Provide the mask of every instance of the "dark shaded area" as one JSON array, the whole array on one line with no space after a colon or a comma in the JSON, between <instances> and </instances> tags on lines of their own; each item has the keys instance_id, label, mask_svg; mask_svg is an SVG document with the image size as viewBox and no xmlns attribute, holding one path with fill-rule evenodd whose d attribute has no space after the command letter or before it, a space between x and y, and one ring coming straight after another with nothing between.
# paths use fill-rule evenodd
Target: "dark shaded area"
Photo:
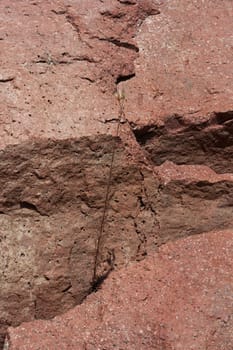
<instances>
[{"instance_id":1,"label":"dark shaded area","mask_svg":"<svg viewBox=\"0 0 233 350\"><path fill-rule=\"evenodd\" d=\"M102 41L106 41L115 45L118 47L122 47L127 49L135 51L137 54L139 51L139 50L138 46L135 45L131 43L118 40L119 39L111 38L101 38L98 40Z\"/></svg>"},{"instance_id":2,"label":"dark shaded area","mask_svg":"<svg viewBox=\"0 0 233 350\"><path fill-rule=\"evenodd\" d=\"M37 208L34 204L24 201L23 201L21 202L20 203L20 208L22 209L26 209L34 211L40 214L39 210Z\"/></svg>"},{"instance_id":3,"label":"dark shaded area","mask_svg":"<svg viewBox=\"0 0 233 350\"><path fill-rule=\"evenodd\" d=\"M118 76L116 80L116 84L119 84L120 82L124 82L131 79L135 77L135 73L134 73L127 75L123 76L123 75Z\"/></svg>"},{"instance_id":4,"label":"dark shaded area","mask_svg":"<svg viewBox=\"0 0 233 350\"><path fill-rule=\"evenodd\" d=\"M159 197L157 200L157 211L159 220L160 228L161 243L165 243L172 239L176 239L190 235L198 234L211 231L232 228L233 206L233 201L232 197L233 189L233 182L229 181L220 181L215 183L211 183L207 181L196 181L189 183L185 183L185 181L174 180L165 185L161 185L159 191Z\"/></svg>"},{"instance_id":5,"label":"dark shaded area","mask_svg":"<svg viewBox=\"0 0 233 350\"><path fill-rule=\"evenodd\" d=\"M177 115L173 116L167 120L164 126L158 127L155 125L148 125L134 130L135 137L139 143L145 150L148 157L157 167L168 160L180 165L199 165L203 164L208 166L218 173L226 173L233 172L233 162L231 162L233 155L233 111L227 112L215 113L210 120L196 124L190 124Z\"/></svg>"}]
</instances>

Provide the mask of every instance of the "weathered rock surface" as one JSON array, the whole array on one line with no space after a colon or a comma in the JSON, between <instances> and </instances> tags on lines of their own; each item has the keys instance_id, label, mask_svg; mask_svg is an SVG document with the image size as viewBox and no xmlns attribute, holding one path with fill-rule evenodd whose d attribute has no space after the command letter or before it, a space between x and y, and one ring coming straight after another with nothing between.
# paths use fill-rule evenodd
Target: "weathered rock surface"
<instances>
[{"instance_id":1,"label":"weathered rock surface","mask_svg":"<svg viewBox=\"0 0 233 350\"><path fill-rule=\"evenodd\" d=\"M0 157L0 179L1 187L0 206L1 272L0 309L2 326L9 324L18 324L24 320L43 318L50 318L82 301L92 290L94 268L97 272L97 276L104 276L113 268L128 264L131 260L140 259L147 254L147 250L155 250L159 243L156 215L151 210L150 197L157 189L156 181L149 171L142 170L134 163L130 162L120 140L107 136L84 138L79 140L47 141L40 141L7 147ZM111 204L108 209L108 216L100 243L100 251L96 262L95 257L103 212L106 186L113 148L116 148L111 183ZM139 225L143 225L144 231L142 235ZM142 201L146 205L142 209Z\"/></svg>"},{"instance_id":2,"label":"weathered rock surface","mask_svg":"<svg viewBox=\"0 0 233 350\"><path fill-rule=\"evenodd\" d=\"M160 15L147 18L139 29L136 38L139 49L139 56L135 62L135 78L126 82L127 100L127 114L129 119L138 125L153 124L163 124L163 121L172 116L177 115L188 121L208 120L212 112L223 112L232 111L232 83L233 73L232 48L233 44L232 33L232 20L233 4L231 0L207 0L203 1L197 0L176 0L168 1L161 1Z\"/></svg>"},{"instance_id":3,"label":"weathered rock surface","mask_svg":"<svg viewBox=\"0 0 233 350\"><path fill-rule=\"evenodd\" d=\"M1 0L0 5L1 16L0 39L0 97L1 101L0 128L0 246L1 250L0 267L0 331L3 336L7 326L38 318L50 318L81 302L93 289L93 275L95 268L99 279L106 277L110 271L151 254L161 245L177 238L218 229L232 229L233 208L232 203L233 107L232 94L233 66L232 57L233 3L229 0L173 0L169 1L135 0L66 1L48 0L19 1ZM100 229L113 150L116 151L110 190L109 210L97 260L95 256ZM119 115L119 104L113 93L117 89L125 89L124 113L129 122L122 121L120 127L120 139L116 138L116 122ZM221 327L214 336L222 338Z\"/></svg>"},{"instance_id":4,"label":"weathered rock surface","mask_svg":"<svg viewBox=\"0 0 233 350\"><path fill-rule=\"evenodd\" d=\"M17 328L9 328L7 342L10 350L59 349L90 350L101 349L134 349L199 350L208 349L231 350L233 341L233 277L232 273L233 265L233 231L218 231L190 237L169 243L159 249L157 254L139 263L135 263L127 268L111 274L101 290L87 298L84 303L63 315L56 317L50 321L36 321L32 323L25 323Z\"/></svg>"},{"instance_id":5,"label":"weathered rock surface","mask_svg":"<svg viewBox=\"0 0 233 350\"><path fill-rule=\"evenodd\" d=\"M198 118L195 122L186 121L178 116L174 116L169 118L165 121L163 126L153 125L145 126L139 130L135 130L135 136L141 146L145 151L147 156L154 165L158 166L162 164L166 161L172 161L179 165L204 164L219 173L231 173L233 169L232 165L229 161L233 154L233 111L219 113L215 113L206 120L201 122Z\"/></svg>"},{"instance_id":6,"label":"weathered rock surface","mask_svg":"<svg viewBox=\"0 0 233 350\"><path fill-rule=\"evenodd\" d=\"M156 125L176 114L189 120L206 119L211 112L226 112L232 110L232 15L232 0L209 0L204 2L187 0L157 1L148 0L126 1L61 1L17 1L3 0L0 5L2 15L0 71L1 97L1 148L10 143L16 143L35 137L48 137L63 138L109 132L113 132L114 126L110 123L103 123L117 116L117 103L112 93L120 82L124 84L127 98L126 109L128 119L137 127L152 123Z\"/></svg>"},{"instance_id":7,"label":"weathered rock surface","mask_svg":"<svg viewBox=\"0 0 233 350\"><path fill-rule=\"evenodd\" d=\"M51 137L60 139L83 136L114 131L114 124L104 124L105 120L116 118L118 112L117 101L113 94L117 85L121 80L134 75L134 60L138 53L138 48L133 39L136 33L138 25L148 16L159 13L156 6L149 0L128 2L120 1L56 1L25 1L21 0L13 3L9 0L3 0L0 5L0 10L2 14L0 72L1 100L2 110L0 130L1 148L10 143L16 143L27 140L33 137Z\"/></svg>"},{"instance_id":8,"label":"weathered rock surface","mask_svg":"<svg viewBox=\"0 0 233 350\"><path fill-rule=\"evenodd\" d=\"M0 196L1 226L0 231L2 255L1 260L1 320L3 335L7 324L17 325L23 321L41 318L51 318L81 302L93 289L93 276L95 268L100 279L108 275L109 271L126 265L135 260L140 260L168 241L188 235L205 232L211 229L232 227L232 197L233 183L232 175L218 175L213 171L196 178L193 165L191 177L186 168L180 180L178 175L181 167L165 163L159 172L160 182L152 171L132 161L120 140L109 135L77 140L45 141L9 146L0 155L0 175L2 191ZM113 148L115 153L107 220L101 241L97 262L95 258L105 199L105 192Z\"/></svg>"}]
</instances>

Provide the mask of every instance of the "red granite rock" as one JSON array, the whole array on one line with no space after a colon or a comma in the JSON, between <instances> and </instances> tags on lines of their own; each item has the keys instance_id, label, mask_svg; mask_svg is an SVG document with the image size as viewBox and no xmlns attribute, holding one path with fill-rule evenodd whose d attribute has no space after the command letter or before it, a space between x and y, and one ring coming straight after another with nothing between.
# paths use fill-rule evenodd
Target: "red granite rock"
<instances>
[{"instance_id":1,"label":"red granite rock","mask_svg":"<svg viewBox=\"0 0 233 350\"><path fill-rule=\"evenodd\" d=\"M37 321L23 324L16 328L9 328L7 344L9 350L70 349L80 350L109 349L169 349L212 350L216 349L231 350L233 341L233 277L232 273L233 263L233 231L216 231L171 242L160 248L158 253L152 257L111 274L101 290L89 296L82 305L50 321Z\"/></svg>"}]
</instances>

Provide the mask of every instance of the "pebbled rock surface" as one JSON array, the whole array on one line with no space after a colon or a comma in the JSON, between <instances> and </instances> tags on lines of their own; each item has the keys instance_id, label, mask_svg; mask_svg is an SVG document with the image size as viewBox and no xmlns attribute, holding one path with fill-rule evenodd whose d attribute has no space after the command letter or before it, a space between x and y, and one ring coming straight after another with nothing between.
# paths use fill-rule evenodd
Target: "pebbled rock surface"
<instances>
[{"instance_id":1,"label":"pebbled rock surface","mask_svg":"<svg viewBox=\"0 0 233 350\"><path fill-rule=\"evenodd\" d=\"M104 0L96 1L66 0L20 0L16 1L2 0L0 4L1 17L0 34L0 185L0 284L0 330L2 342L7 326L39 318L50 318L71 308L93 291L93 275L95 268L100 283L111 271L152 254L162 245L172 240L213 230L232 229L233 146L232 53L232 16L233 4L231 0L160 0ZM108 216L97 260L95 257L110 167L113 151L115 152ZM116 89L125 90L124 113L129 122L120 121L120 139L116 137L116 122L119 115L119 104L114 93ZM222 337L220 328L214 336Z\"/></svg>"},{"instance_id":2,"label":"pebbled rock surface","mask_svg":"<svg viewBox=\"0 0 233 350\"><path fill-rule=\"evenodd\" d=\"M216 231L171 242L160 248L157 254L139 263L134 263L129 267L111 274L101 290L87 298L84 303L63 315L55 317L52 321L38 321L31 323L25 323L17 328L9 328L7 344L9 350L60 349L91 350L98 349L102 350L107 349L152 349L181 350L185 349L200 350L207 349L231 350L233 339L233 277L232 273L233 263L233 231Z\"/></svg>"}]
</instances>

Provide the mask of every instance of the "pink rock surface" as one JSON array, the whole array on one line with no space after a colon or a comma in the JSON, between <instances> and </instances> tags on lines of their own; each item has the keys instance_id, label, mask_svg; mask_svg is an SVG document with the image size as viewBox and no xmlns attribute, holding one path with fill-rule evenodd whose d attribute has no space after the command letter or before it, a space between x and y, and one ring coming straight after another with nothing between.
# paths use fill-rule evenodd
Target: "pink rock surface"
<instances>
[{"instance_id":1,"label":"pink rock surface","mask_svg":"<svg viewBox=\"0 0 233 350\"><path fill-rule=\"evenodd\" d=\"M17 1L3 0L0 5L0 10L2 14L0 71L1 99L1 122L0 126L1 148L10 143L16 143L35 137L67 138L100 133L114 132L114 125L103 122L117 116L117 102L113 93L119 83L125 87L127 100L126 106L127 118L135 124L160 123L169 116L176 114L192 120L208 118L209 113L232 110L232 17L232 0L209 0L204 2L188 0L134 1L53 1Z\"/></svg>"},{"instance_id":2,"label":"pink rock surface","mask_svg":"<svg viewBox=\"0 0 233 350\"><path fill-rule=\"evenodd\" d=\"M232 88L233 68L232 51L233 41L232 37L233 25L232 19L233 5L232 1L226 0L208 0L204 1L196 0L176 0L168 1L161 1L160 14L146 19L140 28L136 36L136 40L139 48L139 56L135 62L135 78L127 82L125 88L128 96L127 111L128 118L137 124L154 123L162 123L166 117L176 114L193 121L206 118L212 112L232 110Z\"/></svg>"},{"instance_id":3,"label":"pink rock surface","mask_svg":"<svg viewBox=\"0 0 233 350\"><path fill-rule=\"evenodd\" d=\"M196 182L194 181L213 183L224 181L233 181L233 173L218 174L207 166L203 165L177 165L174 163L169 161L165 161L162 165L158 167L154 167L154 170L158 175L164 184L167 184L172 181L182 181L186 183Z\"/></svg>"},{"instance_id":4,"label":"pink rock surface","mask_svg":"<svg viewBox=\"0 0 233 350\"><path fill-rule=\"evenodd\" d=\"M233 341L233 277L232 273L233 263L233 231L217 231L169 243L159 249L158 253L142 262L133 264L127 268L111 274L101 290L87 298L84 303L63 315L57 317L50 321L36 321L32 323L24 323L20 327L8 329L8 339L6 344L9 350L60 349L90 350L99 349L138 349L211 350L231 350Z\"/></svg>"},{"instance_id":5,"label":"pink rock surface","mask_svg":"<svg viewBox=\"0 0 233 350\"><path fill-rule=\"evenodd\" d=\"M59 139L111 132L115 130L113 123L104 124L105 119L112 119L117 117L118 111L117 101L113 94L119 78L134 75L134 62L138 49L133 40L138 24L143 22L146 17L159 12L150 0L125 3L121 1L53 1L18 1L13 3L9 0L3 0L0 5L0 11L2 15L2 23L0 35L1 41L0 73L1 99L0 147L3 148L6 144L18 143L34 137L51 137Z\"/></svg>"},{"instance_id":6,"label":"pink rock surface","mask_svg":"<svg viewBox=\"0 0 233 350\"><path fill-rule=\"evenodd\" d=\"M97 263L97 275L102 278L109 272L155 252L159 246L169 241L199 233L232 228L233 154L233 108L232 91L233 65L232 56L233 4L231 0L85 0L17 0L1 0L0 5L1 20L0 31L0 188L0 285L0 345L8 325L19 325L22 321L52 317L79 303L92 289L96 247L103 210L112 152L116 149L111 186L108 216ZM119 116L119 104L114 92L125 90L124 113L129 123L122 118L120 128L121 141L112 137L116 132L116 123ZM220 327L213 336L220 337L230 329L230 320L225 327Z\"/></svg>"}]
</instances>

